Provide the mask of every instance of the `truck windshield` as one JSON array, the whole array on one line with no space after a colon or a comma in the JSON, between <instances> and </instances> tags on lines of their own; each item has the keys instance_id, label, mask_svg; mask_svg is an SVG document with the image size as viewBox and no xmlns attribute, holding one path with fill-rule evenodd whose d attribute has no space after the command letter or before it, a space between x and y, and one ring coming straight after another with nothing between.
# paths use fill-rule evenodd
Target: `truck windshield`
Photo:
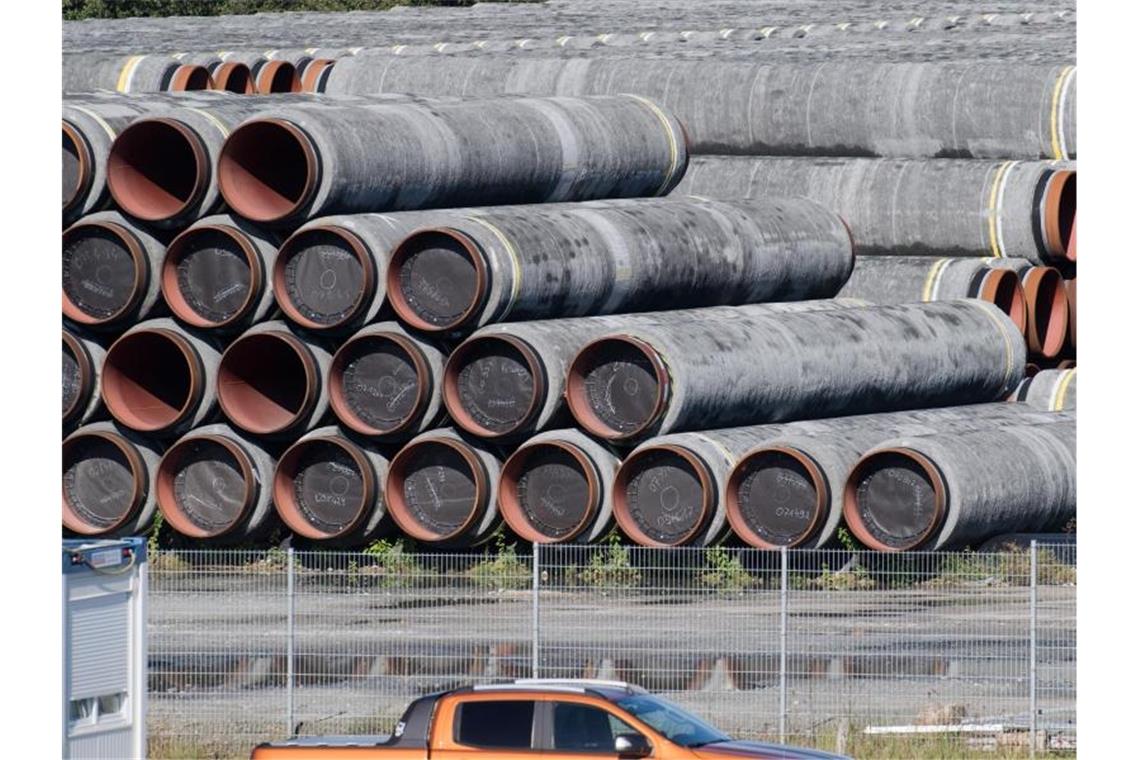
<instances>
[{"instance_id":1,"label":"truck windshield","mask_svg":"<svg viewBox=\"0 0 1140 760\"><path fill-rule=\"evenodd\" d=\"M689 747L694 747L715 742L730 741L730 737L668 701L652 695L642 694L617 700L616 704L652 727L674 743Z\"/></svg>"}]
</instances>

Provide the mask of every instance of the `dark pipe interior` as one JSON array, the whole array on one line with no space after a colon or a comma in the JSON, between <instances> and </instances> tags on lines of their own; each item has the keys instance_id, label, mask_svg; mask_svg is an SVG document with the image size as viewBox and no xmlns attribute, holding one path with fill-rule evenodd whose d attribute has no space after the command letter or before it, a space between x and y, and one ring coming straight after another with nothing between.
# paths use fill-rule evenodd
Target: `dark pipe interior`
<instances>
[{"instance_id":1,"label":"dark pipe interior","mask_svg":"<svg viewBox=\"0 0 1140 760\"><path fill-rule=\"evenodd\" d=\"M208 167L201 165L191 140L195 139L166 122L151 120L143 120L128 126L114 142L108 159L107 182L117 203L128 213L146 220L163 220L179 215L200 193L208 175Z\"/></svg>"},{"instance_id":2,"label":"dark pipe interior","mask_svg":"<svg viewBox=\"0 0 1140 760\"><path fill-rule=\"evenodd\" d=\"M74 201L79 190L82 179L80 175L81 148L67 131L63 129L62 134L62 204L65 208Z\"/></svg>"},{"instance_id":3,"label":"dark pipe interior","mask_svg":"<svg viewBox=\"0 0 1140 760\"><path fill-rule=\"evenodd\" d=\"M223 90L239 94L245 94L252 93L253 89L251 73L248 67L243 64L236 64L227 68L227 72L223 81L217 83Z\"/></svg>"},{"instance_id":4,"label":"dark pipe interior","mask_svg":"<svg viewBox=\"0 0 1140 760\"><path fill-rule=\"evenodd\" d=\"M268 85L268 93L288 93L300 91L299 79L295 68L291 63L285 62L281 62L281 64L274 69Z\"/></svg>"},{"instance_id":5,"label":"dark pipe interior","mask_svg":"<svg viewBox=\"0 0 1140 760\"><path fill-rule=\"evenodd\" d=\"M129 426L144 430L157 430L177 422L183 409L190 400L192 368L187 359L171 339L159 333L143 331L124 336L109 351L105 360L102 379L104 399L113 415Z\"/></svg>"},{"instance_id":6,"label":"dark pipe interior","mask_svg":"<svg viewBox=\"0 0 1140 760\"><path fill-rule=\"evenodd\" d=\"M297 136L281 125L267 121L255 121L240 127L231 134L224 146L218 161L218 180L227 202L238 214L257 221L273 221L291 214L305 201L309 177L305 151Z\"/></svg>"},{"instance_id":7,"label":"dark pipe interior","mask_svg":"<svg viewBox=\"0 0 1140 760\"><path fill-rule=\"evenodd\" d=\"M269 333L248 335L233 344L225 354L219 366L217 392L226 414L237 424L250 432L263 433L276 432L293 424L306 408L309 390L305 373L306 363L296 348L284 339Z\"/></svg>"},{"instance_id":8,"label":"dark pipe interior","mask_svg":"<svg viewBox=\"0 0 1140 760\"><path fill-rule=\"evenodd\" d=\"M1068 251L1077 209L1077 172L1072 172L1066 179L1063 186L1059 206L1059 225L1063 250Z\"/></svg>"}]
</instances>

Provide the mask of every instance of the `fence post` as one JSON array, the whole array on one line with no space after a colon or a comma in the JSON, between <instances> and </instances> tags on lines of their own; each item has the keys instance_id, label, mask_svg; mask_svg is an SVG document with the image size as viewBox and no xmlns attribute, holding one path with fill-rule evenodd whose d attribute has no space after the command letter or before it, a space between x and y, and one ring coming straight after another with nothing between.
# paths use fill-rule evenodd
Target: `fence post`
<instances>
[{"instance_id":1,"label":"fence post","mask_svg":"<svg viewBox=\"0 0 1140 760\"><path fill-rule=\"evenodd\" d=\"M1031 558L1030 563L1030 594L1029 683L1030 733L1030 758L1036 758L1037 738L1038 734L1037 707L1037 596L1038 562L1037 540L1031 540L1030 545Z\"/></svg>"},{"instance_id":2,"label":"fence post","mask_svg":"<svg viewBox=\"0 0 1140 760\"><path fill-rule=\"evenodd\" d=\"M539 614L540 562L540 543L534 542L532 546L532 655L532 678L539 678Z\"/></svg>"},{"instance_id":3,"label":"fence post","mask_svg":"<svg viewBox=\"0 0 1140 760\"><path fill-rule=\"evenodd\" d=\"M781 568L780 587L780 618L779 687L779 739L781 743L786 742L787 734L787 636L788 614L788 550L786 546L781 546L780 551Z\"/></svg>"},{"instance_id":4,"label":"fence post","mask_svg":"<svg viewBox=\"0 0 1140 760\"><path fill-rule=\"evenodd\" d=\"M294 549L290 545L287 549L287 623L286 656L286 694L287 698L286 713L286 735L292 735L294 724L294 680L295 676L294 659L295 613L295 580Z\"/></svg>"}]
</instances>

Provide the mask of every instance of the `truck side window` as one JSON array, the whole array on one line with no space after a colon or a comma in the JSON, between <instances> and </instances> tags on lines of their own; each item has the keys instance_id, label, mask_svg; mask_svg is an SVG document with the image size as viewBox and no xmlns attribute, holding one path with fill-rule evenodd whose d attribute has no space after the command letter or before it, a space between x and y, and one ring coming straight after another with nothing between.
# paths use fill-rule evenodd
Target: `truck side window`
<instances>
[{"instance_id":1,"label":"truck side window","mask_svg":"<svg viewBox=\"0 0 1140 760\"><path fill-rule=\"evenodd\" d=\"M505 700L501 701L472 701L460 703L457 707L455 723L455 742L473 747L511 749L528 749L532 747L532 731L535 705L534 701L520 700Z\"/></svg>"},{"instance_id":2,"label":"truck side window","mask_svg":"<svg viewBox=\"0 0 1140 760\"><path fill-rule=\"evenodd\" d=\"M589 705L566 702L559 702L554 705L553 714L553 741L554 749L606 752L612 754L616 735L623 733L638 733L637 731L606 711Z\"/></svg>"}]
</instances>

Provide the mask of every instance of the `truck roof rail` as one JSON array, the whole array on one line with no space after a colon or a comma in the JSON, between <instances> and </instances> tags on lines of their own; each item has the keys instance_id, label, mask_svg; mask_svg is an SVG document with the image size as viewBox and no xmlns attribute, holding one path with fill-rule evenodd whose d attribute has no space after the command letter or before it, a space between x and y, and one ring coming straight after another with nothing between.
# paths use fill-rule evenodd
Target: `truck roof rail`
<instances>
[{"instance_id":1,"label":"truck roof rail","mask_svg":"<svg viewBox=\"0 0 1140 760\"><path fill-rule=\"evenodd\" d=\"M629 689L636 688L627 682L614 680L579 678L515 678L512 683L523 685L555 685L596 686Z\"/></svg>"},{"instance_id":2,"label":"truck roof rail","mask_svg":"<svg viewBox=\"0 0 1140 760\"><path fill-rule=\"evenodd\" d=\"M586 694L587 688L583 685L576 685L563 682L537 683L529 683L509 682L505 683L497 683L477 684L471 687L471 691L519 691L532 690L536 687L540 687L545 690L569 693Z\"/></svg>"}]
</instances>

